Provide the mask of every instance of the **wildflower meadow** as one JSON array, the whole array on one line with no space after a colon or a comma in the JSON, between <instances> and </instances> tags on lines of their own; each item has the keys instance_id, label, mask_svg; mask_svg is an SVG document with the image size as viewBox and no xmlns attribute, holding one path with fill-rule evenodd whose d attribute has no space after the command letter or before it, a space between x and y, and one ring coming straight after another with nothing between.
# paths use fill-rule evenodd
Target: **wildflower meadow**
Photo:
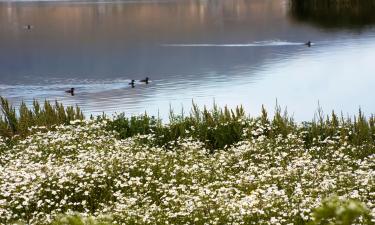
<instances>
[{"instance_id":1,"label":"wildflower meadow","mask_svg":"<svg viewBox=\"0 0 375 225\"><path fill-rule=\"evenodd\" d=\"M262 117L249 118L239 109L235 111L217 109L210 112L197 110L189 117L172 119L167 125L147 116L128 118L123 116L94 118L83 120L71 120L67 123L54 125L49 128L35 126L28 128L28 134L22 137L0 137L0 224L287 224L375 224L375 148L373 123L361 114L353 120L341 120L332 116L314 123L298 123L278 113L270 120L264 111ZM227 140L223 144L217 140Z\"/></svg>"}]
</instances>

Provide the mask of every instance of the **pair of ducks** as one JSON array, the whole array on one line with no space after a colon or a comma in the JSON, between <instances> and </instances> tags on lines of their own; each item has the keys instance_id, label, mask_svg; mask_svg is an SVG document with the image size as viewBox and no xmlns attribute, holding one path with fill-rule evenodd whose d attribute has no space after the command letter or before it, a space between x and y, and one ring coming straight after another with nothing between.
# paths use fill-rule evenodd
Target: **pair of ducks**
<instances>
[{"instance_id":1,"label":"pair of ducks","mask_svg":"<svg viewBox=\"0 0 375 225\"><path fill-rule=\"evenodd\" d=\"M146 78L139 81L139 82L147 84L149 83L149 77L146 77ZM135 80L130 80L132 81L128 84L131 85L132 88L136 87L135 86Z\"/></svg>"},{"instance_id":2,"label":"pair of ducks","mask_svg":"<svg viewBox=\"0 0 375 225\"><path fill-rule=\"evenodd\" d=\"M75 88L69 88L71 89L64 91L67 93L71 94L71 96L74 96L75 90ZM148 84L149 82L149 77L146 77L145 79L138 81L140 82ZM132 81L128 84L133 88L135 87L135 80L130 80Z\"/></svg>"}]
</instances>

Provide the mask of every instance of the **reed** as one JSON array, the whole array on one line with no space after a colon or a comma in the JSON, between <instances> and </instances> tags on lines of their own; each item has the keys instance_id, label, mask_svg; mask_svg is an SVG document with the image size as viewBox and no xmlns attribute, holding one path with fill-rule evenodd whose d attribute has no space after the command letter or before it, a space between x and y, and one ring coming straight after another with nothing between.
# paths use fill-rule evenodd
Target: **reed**
<instances>
[{"instance_id":1,"label":"reed","mask_svg":"<svg viewBox=\"0 0 375 225\"><path fill-rule=\"evenodd\" d=\"M270 117L263 106L259 117L252 117L247 115L242 107L238 107L232 110L227 107L221 108L214 104L212 111L205 108L201 109L194 103L190 115L176 114L172 111L170 111L170 124L163 124L161 120L147 115L135 116L128 118L121 114L116 117L108 123L107 129L110 131L116 131L118 138L123 139L137 135L147 135L152 134L154 138L151 140L144 140L146 143L171 149L175 147L180 139L188 138L192 138L204 143L206 149L214 150L229 147L238 142L244 140L250 140L263 135L267 138L274 139L281 137L286 137L291 134L301 136L306 148L313 146L325 145L328 140L339 137L341 143L347 142L349 145L361 146L365 149L361 153L365 155L370 154L371 148L366 148L366 146L372 146L375 141L375 118L372 114L368 119L360 109L357 115L353 117L345 117L332 111L330 115L325 115L321 109L318 109L316 117L310 121L306 121L301 123L294 121L293 117L288 115L287 110L282 111L280 106L276 105L273 117Z\"/></svg>"},{"instance_id":2,"label":"reed","mask_svg":"<svg viewBox=\"0 0 375 225\"><path fill-rule=\"evenodd\" d=\"M25 102L22 102L17 112L15 107L11 105L7 99L0 97L0 106L1 110L0 119L0 136L7 137L13 137L16 135L24 137L30 133L30 128L37 126L40 127L45 127L50 130L54 125L65 124L69 124L70 121L75 120L81 120L85 118L81 110L78 106L74 107L70 106L66 107L56 101L55 104L51 104L47 99L42 106L37 100L34 100L31 108L28 107Z\"/></svg>"},{"instance_id":3,"label":"reed","mask_svg":"<svg viewBox=\"0 0 375 225\"><path fill-rule=\"evenodd\" d=\"M287 110L281 110L280 106L276 105L272 118L263 106L260 116L248 116L242 106L231 109L227 107L221 108L214 104L211 110L206 107L200 108L193 103L191 112L185 116L184 113L178 114L171 109L169 123L165 124L161 119L147 114L136 116L127 117L122 113L109 120L105 130L109 132L115 131L119 140L139 135L152 135L153 139L143 139L141 143L172 149L178 145L180 139L190 138L204 143L204 147L212 152L218 149L224 149L230 147L234 144L244 140L251 140L260 136L275 140L280 137L284 138L290 135L298 135L303 140L305 147L324 145L333 138L338 139L342 143L362 147L364 151L359 151L355 154L369 155L371 151L371 147L375 142L375 118L373 114L367 118L361 110L354 117L345 117L332 111L328 116L319 108L316 115L311 121L297 122L288 114ZM54 125L68 124L73 120L81 120L85 117L79 107L65 107L60 103L52 104L46 100L42 106L38 101L34 101L30 109L24 102L20 105L18 111L4 98L0 98L2 115L0 119L0 136L7 138L18 136L22 138L30 134L32 127L43 127L47 130L53 129ZM95 119L102 120L108 116L104 115Z\"/></svg>"},{"instance_id":4,"label":"reed","mask_svg":"<svg viewBox=\"0 0 375 225\"><path fill-rule=\"evenodd\" d=\"M175 146L178 140L182 138L191 137L196 140L203 142L208 149L214 149L223 148L239 141L244 134L243 130L248 124L244 109L238 106L235 110L231 110L227 107L220 109L216 104L211 111L204 107L202 111L198 106L193 103L192 112L187 116L175 114L171 109L169 123L164 125L161 120L147 115L135 116L127 118L122 113L109 123L108 130L114 130L119 134L119 138L127 138L136 135L154 134L153 144L171 149Z\"/></svg>"}]
</instances>

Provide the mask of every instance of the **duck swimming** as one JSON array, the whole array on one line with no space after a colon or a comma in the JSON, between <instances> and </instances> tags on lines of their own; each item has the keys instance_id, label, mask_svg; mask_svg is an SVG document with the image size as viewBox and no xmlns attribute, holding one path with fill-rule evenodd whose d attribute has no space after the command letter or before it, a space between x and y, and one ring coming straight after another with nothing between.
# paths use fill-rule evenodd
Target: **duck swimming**
<instances>
[{"instance_id":1,"label":"duck swimming","mask_svg":"<svg viewBox=\"0 0 375 225\"><path fill-rule=\"evenodd\" d=\"M313 42L309 41L305 43L306 46L311 47L312 43Z\"/></svg>"},{"instance_id":2,"label":"duck swimming","mask_svg":"<svg viewBox=\"0 0 375 225\"><path fill-rule=\"evenodd\" d=\"M33 26L29 24L28 24L24 26L25 29L30 30L34 27Z\"/></svg>"},{"instance_id":3,"label":"duck swimming","mask_svg":"<svg viewBox=\"0 0 375 225\"><path fill-rule=\"evenodd\" d=\"M71 94L73 96L74 96L74 92L75 88L71 88L70 90L66 90L65 92Z\"/></svg>"},{"instance_id":4,"label":"duck swimming","mask_svg":"<svg viewBox=\"0 0 375 225\"><path fill-rule=\"evenodd\" d=\"M144 79L139 81L147 84L149 83L149 77L147 77Z\"/></svg>"},{"instance_id":5,"label":"duck swimming","mask_svg":"<svg viewBox=\"0 0 375 225\"><path fill-rule=\"evenodd\" d=\"M135 86L135 80L130 80L132 81L128 84L131 85L132 88L136 87Z\"/></svg>"}]
</instances>

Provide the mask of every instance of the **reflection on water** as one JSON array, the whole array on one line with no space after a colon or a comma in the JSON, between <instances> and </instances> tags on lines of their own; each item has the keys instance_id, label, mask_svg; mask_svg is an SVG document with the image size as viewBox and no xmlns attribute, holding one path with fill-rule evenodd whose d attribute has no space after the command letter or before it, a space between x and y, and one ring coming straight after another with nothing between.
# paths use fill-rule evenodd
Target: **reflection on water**
<instances>
[{"instance_id":1,"label":"reflection on water","mask_svg":"<svg viewBox=\"0 0 375 225\"><path fill-rule=\"evenodd\" d=\"M374 29L368 28L360 34L343 31L326 32L306 24L295 24L288 16L288 6L285 1L264 0L170 1L148 1L63 2L0 3L0 95L7 97L17 105L22 99L29 103L34 99L57 99L66 104L79 104L87 114L98 114L104 111L108 113L124 111L128 114L147 112L167 117L170 105L175 109L190 108L192 99L199 105L211 105L214 101L219 104L232 106L243 104L250 113L258 113L262 103L272 109L277 98L280 104L288 106L289 111L294 112L297 119L310 119L319 102L325 108L354 113L360 104L367 112L375 112L375 105L368 95L374 82L375 65L369 61L375 57ZM148 85L136 82L135 89L128 85L131 79L141 80L147 76L152 79ZM76 91L75 96L66 95L64 90L74 87ZM310 39L315 44L310 49L303 44ZM24 29L27 24L33 25L33 29Z\"/></svg>"},{"instance_id":2,"label":"reflection on water","mask_svg":"<svg viewBox=\"0 0 375 225\"><path fill-rule=\"evenodd\" d=\"M290 15L298 21L311 23L322 27L331 28L353 28L357 29L365 27L371 25L375 24L375 1L371 0L348 0L342 1L338 4L335 4L330 1L304 0L291 0Z\"/></svg>"},{"instance_id":3,"label":"reflection on water","mask_svg":"<svg viewBox=\"0 0 375 225\"><path fill-rule=\"evenodd\" d=\"M258 47L277 46L284 46L303 45L307 45L305 44L300 42L296 42L276 41L260 41L262 42L258 42L243 44L163 44L160 46L169 47Z\"/></svg>"}]
</instances>

